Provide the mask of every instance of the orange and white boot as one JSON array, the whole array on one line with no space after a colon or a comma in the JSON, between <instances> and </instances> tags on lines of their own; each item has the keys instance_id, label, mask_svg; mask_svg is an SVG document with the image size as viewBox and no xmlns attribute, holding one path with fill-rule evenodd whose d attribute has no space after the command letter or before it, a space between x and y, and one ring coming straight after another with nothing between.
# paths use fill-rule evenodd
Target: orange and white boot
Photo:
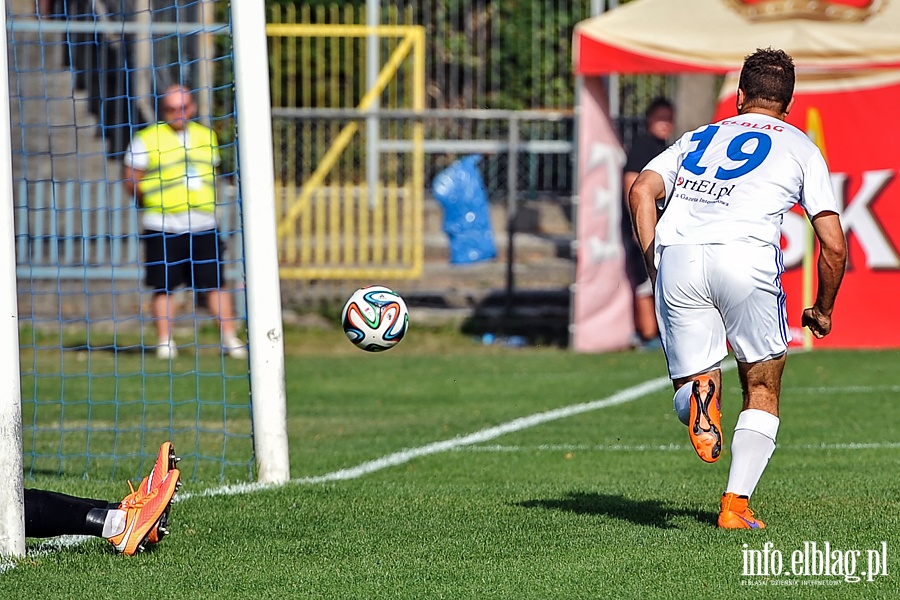
<instances>
[{"instance_id":1,"label":"orange and white boot","mask_svg":"<svg viewBox=\"0 0 900 600\"><path fill-rule=\"evenodd\" d=\"M172 469L148 494L138 496L139 490L132 493L122 501L120 507L125 513L125 526L122 532L107 539L117 551L127 555L132 555L145 549L150 532L157 527L163 514L167 512L180 482L180 473L179 469Z\"/></svg>"},{"instance_id":2,"label":"orange and white boot","mask_svg":"<svg viewBox=\"0 0 900 600\"><path fill-rule=\"evenodd\" d=\"M119 504L126 506L150 494L155 487L159 486L169 472L176 468L177 463L181 460L176 454L172 442L166 441L161 444L156 461L152 470L141 482L137 489L132 488L132 492ZM164 536L168 534L168 517L171 506L167 506L157 524L153 526L148 535L145 544L158 544ZM182 485L179 479L176 490Z\"/></svg>"},{"instance_id":3,"label":"orange and white boot","mask_svg":"<svg viewBox=\"0 0 900 600\"><path fill-rule=\"evenodd\" d=\"M721 504L721 508L718 520L718 527L724 529L760 529L765 528L765 523L755 517L753 512L748 506L748 496L740 496L733 493L726 493L722 495Z\"/></svg>"},{"instance_id":4,"label":"orange and white boot","mask_svg":"<svg viewBox=\"0 0 900 600\"><path fill-rule=\"evenodd\" d=\"M714 381L708 375L700 375L693 381L692 388L688 429L690 440L699 457L705 462L710 463L717 461L721 453L723 441L719 395Z\"/></svg>"}]
</instances>

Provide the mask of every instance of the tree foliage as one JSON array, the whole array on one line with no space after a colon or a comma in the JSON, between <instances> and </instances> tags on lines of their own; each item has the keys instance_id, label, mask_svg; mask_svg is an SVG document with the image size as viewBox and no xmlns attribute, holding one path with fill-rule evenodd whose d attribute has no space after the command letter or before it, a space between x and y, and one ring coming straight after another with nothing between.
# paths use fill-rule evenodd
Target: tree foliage
<instances>
[{"instance_id":1,"label":"tree foliage","mask_svg":"<svg viewBox=\"0 0 900 600\"><path fill-rule=\"evenodd\" d=\"M427 73L430 107L522 109L572 107L574 100L571 48L572 33L576 22L589 16L590 0L425 0L417 2L406 0L381 0L382 23L418 24L425 27L427 43ZM267 6L294 7L300 15L300 8L305 6L311 15L337 5L333 0L267 0ZM366 6L366 0L352 0L340 4L342 12L348 4L361 10Z\"/></svg>"}]
</instances>

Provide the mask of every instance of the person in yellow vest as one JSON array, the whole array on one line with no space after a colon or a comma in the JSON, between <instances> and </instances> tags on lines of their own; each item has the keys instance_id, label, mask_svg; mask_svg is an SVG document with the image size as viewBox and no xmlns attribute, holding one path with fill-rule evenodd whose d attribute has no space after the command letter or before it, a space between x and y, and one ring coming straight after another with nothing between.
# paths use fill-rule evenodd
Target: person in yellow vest
<instances>
[{"instance_id":1,"label":"person in yellow vest","mask_svg":"<svg viewBox=\"0 0 900 600\"><path fill-rule=\"evenodd\" d=\"M217 137L214 131L192 120L197 111L191 92L182 85L172 85L166 89L159 102L160 121L137 132L123 158L123 183L126 191L134 195L141 209L145 263L145 285L153 291L152 314L158 335L157 356L162 359L175 358L178 352L172 333L176 305L172 293L182 285L204 293L208 309L219 321L223 348L233 358L247 358L246 345L237 337L232 296L226 289L222 256L224 250L218 235L216 217L216 168L220 162Z\"/></svg>"}]
</instances>

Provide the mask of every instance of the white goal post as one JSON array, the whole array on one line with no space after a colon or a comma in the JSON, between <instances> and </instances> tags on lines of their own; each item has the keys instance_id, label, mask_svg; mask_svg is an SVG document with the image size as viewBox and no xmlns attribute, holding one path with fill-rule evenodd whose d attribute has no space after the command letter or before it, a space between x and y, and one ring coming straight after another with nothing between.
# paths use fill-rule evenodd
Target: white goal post
<instances>
[{"instance_id":1,"label":"white goal post","mask_svg":"<svg viewBox=\"0 0 900 600\"><path fill-rule=\"evenodd\" d=\"M25 555L24 512L24 490L19 342L13 193L7 38L7 1L0 0L0 88L0 224L0 322L0 381L4 382L0 394L0 481L5 482L0 487L0 555L20 557Z\"/></svg>"},{"instance_id":2,"label":"white goal post","mask_svg":"<svg viewBox=\"0 0 900 600\"><path fill-rule=\"evenodd\" d=\"M238 158L246 300L249 359L250 400L254 451L258 482L272 484L286 483L290 477L287 431L283 328L277 245L269 75L264 2L234 1L230 3L233 44L234 91L237 107ZM0 197L0 368L0 381L4 382L0 394L0 475L5 483L0 486L0 557L19 557L25 554L23 430L16 247L14 184L11 141L10 98L7 0L0 0ZM15 24L28 28L58 28L71 26L68 22L30 21ZM177 23L196 34L198 28L210 27L208 23ZM216 24L216 31L223 31L223 24Z\"/></svg>"},{"instance_id":3,"label":"white goal post","mask_svg":"<svg viewBox=\"0 0 900 600\"><path fill-rule=\"evenodd\" d=\"M259 481L265 483L284 483L290 478L286 419L286 403L282 314L277 246L273 161L271 106L264 2L231 2L239 156L239 172L244 228L248 327L250 352L250 378L252 405L253 434Z\"/></svg>"}]
</instances>

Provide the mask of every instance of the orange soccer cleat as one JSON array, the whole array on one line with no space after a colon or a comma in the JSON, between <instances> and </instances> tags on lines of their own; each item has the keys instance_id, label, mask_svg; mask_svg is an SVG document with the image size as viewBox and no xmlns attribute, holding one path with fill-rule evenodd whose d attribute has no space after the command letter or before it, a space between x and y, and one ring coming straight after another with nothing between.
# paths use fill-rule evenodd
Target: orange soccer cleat
<instances>
[{"instance_id":1,"label":"orange soccer cleat","mask_svg":"<svg viewBox=\"0 0 900 600\"><path fill-rule=\"evenodd\" d=\"M748 496L739 496L733 493L726 493L722 495L721 504L721 508L718 520L718 527L725 529L760 529L765 528L765 523L760 520L755 518L753 511L748 508Z\"/></svg>"},{"instance_id":2,"label":"orange soccer cleat","mask_svg":"<svg viewBox=\"0 0 900 600\"><path fill-rule=\"evenodd\" d=\"M149 494L151 490L163 480L168 472L176 468L177 463L181 460L176 454L171 442L166 441L161 445L156 462L153 469L149 475L143 479L138 489L139 493ZM169 507L167 507L160 519L158 524L152 528L148 536L147 543L156 545L168 532L168 523ZM176 486L176 491L181 485L180 480Z\"/></svg>"},{"instance_id":3,"label":"orange soccer cleat","mask_svg":"<svg viewBox=\"0 0 900 600\"><path fill-rule=\"evenodd\" d=\"M719 396L714 382L710 376L702 375L694 379L691 397L688 430L691 442L698 455L704 462L711 463L717 461L721 453L723 442Z\"/></svg>"},{"instance_id":4,"label":"orange soccer cleat","mask_svg":"<svg viewBox=\"0 0 900 600\"><path fill-rule=\"evenodd\" d=\"M181 460L175 453L174 447L171 442L165 441L160 447L154 467L150 474L143 479L137 491L142 494L148 494L165 476L168 472L176 467L177 463Z\"/></svg>"},{"instance_id":5,"label":"orange soccer cleat","mask_svg":"<svg viewBox=\"0 0 900 600\"><path fill-rule=\"evenodd\" d=\"M180 459L175 453L172 442L166 441L160 447L157 458L152 471L148 476L144 477L137 489L132 488L132 493L123 500L121 504L132 502L150 493L165 477L168 472L175 468ZM160 519L158 524L151 529L146 542L150 544L157 544L168 532L167 528L169 508L167 507ZM176 489L182 485L179 481Z\"/></svg>"},{"instance_id":6,"label":"orange soccer cleat","mask_svg":"<svg viewBox=\"0 0 900 600\"><path fill-rule=\"evenodd\" d=\"M172 469L147 495L141 495L139 490L133 492L122 501L120 507L126 514L125 528L121 534L108 538L116 550L127 555L132 555L145 549L151 531L158 526L163 514L167 513L169 507L180 482L180 473L179 469Z\"/></svg>"}]
</instances>

